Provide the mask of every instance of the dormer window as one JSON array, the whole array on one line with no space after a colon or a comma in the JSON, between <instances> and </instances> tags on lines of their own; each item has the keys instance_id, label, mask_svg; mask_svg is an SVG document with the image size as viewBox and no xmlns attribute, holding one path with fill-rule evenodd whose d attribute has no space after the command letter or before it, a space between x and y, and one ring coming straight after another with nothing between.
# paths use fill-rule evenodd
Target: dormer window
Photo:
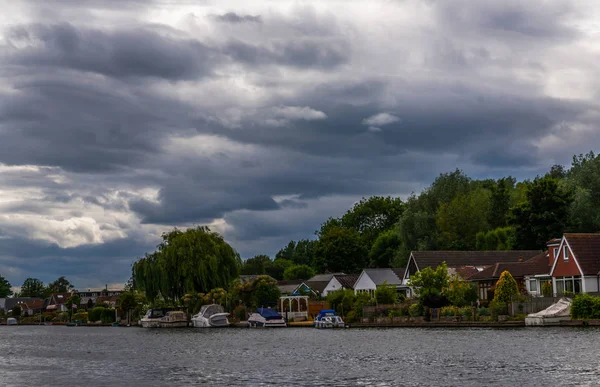
<instances>
[{"instance_id":1,"label":"dormer window","mask_svg":"<svg viewBox=\"0 0 600 387\"><path fill-rule=\"evenodd\" d=\"M568 262L569 258L568 251L567 245L563 246L563 257L565 262Z\"/></svg>"},{"instance_id":2,"label":"dormer window","mask_svg":"<svg viewBox=\"0 0 600 387\"><path fill-rule=\"evenodd\" d=\"M559 248L557 247L553 249L553 258L556 259L558 255L559 252Z\"/></svg>"}]
</instances>

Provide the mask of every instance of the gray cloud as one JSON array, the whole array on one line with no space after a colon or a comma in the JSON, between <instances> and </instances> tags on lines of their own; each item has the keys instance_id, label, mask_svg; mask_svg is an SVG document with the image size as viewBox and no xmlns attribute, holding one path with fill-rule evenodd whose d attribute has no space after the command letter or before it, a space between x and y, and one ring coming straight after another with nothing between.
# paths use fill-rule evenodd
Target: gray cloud
<instances>
[{"instance_id":1,"label":"gray cloud","mask_svg":"<svg viewBox=\"0 0 600 387\"><path fill-rule=\"evenodd\" d=\"M216 21L230 23L244 23L248 22L253 23L262 23L262 19L260 15L253 16L251 15L239 15L234 12L229 12L222 15L214 15L213 17Z\"/></svg>"}]
</instances>

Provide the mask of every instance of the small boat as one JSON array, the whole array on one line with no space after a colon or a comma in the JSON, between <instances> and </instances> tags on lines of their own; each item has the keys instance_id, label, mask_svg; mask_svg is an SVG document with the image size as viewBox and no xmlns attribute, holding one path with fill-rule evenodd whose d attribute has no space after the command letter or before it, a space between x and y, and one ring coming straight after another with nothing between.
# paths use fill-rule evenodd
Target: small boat
<instances>
[{"instance_id":1,"label":"small boat","mask_svg":"<svg viewBox=\"0 0 600 387\"><path fill-rule=\"evenodd\" d=\"M557 302L553 304L549 307L539 312L530 314L525 319L525 326L545 326L560 325L560 321L567 321L571 320L570 307L571 307L572 299L563 297Z\"/></svg>"},{"instance_id":2,"label":"small boat","mask_svg":"<svg viewBox=\"0 0 600 387\"><path fill-rule=\"evenodd\" d=\"M317 328L344 328L345 324L341 317L333 310L321 310L317 316L314 322L314 326Z\"/></svg>"},{"instance_id":3,"label":"small boat","mask_svg":"<svg viewBox=\"0 0 600 387\"><path fill-rule=\"evenodd\" d=\"M145 328L172 328L187 327L188 325L187 317L185 313L181 311L165 311L164 309L154 308L149 310L146 314L140 321L140 325Z\"/></svg>"},{"instance_id":4,"label":"small boat","mask_svg":"<svg viewBox=\"0 0 600 387\"><path fill-rule=\"evenodd\" d=\"M194 327L226 327L230 324L227 317L228 317L229 313L225 313L222 306L217 304L203 305L198 313L192 317L192 322Z\"/></svg>"},{"instance_id":5,"label":"small boat","mask_svg":"<svg viewBox=\"0 0 600 387\"><path fill-rule=\"evenodd\" d=\"M248 319L248 323L249 327L261 327L265 328L270 327L288 327L282 316L278 314L275 310L268 308L258 308L255 313L252 313Z\"/></svg>"},{"instance_id":6,"label":"small boat","mask_svg":"<svg viewBox=\"0 0 600 387\"><path fill-rule=\"evenodd\" d=\"M8 318L7 321L7 325L18 325L18 322L16 318Z\"/></svg>"}]
</instances>

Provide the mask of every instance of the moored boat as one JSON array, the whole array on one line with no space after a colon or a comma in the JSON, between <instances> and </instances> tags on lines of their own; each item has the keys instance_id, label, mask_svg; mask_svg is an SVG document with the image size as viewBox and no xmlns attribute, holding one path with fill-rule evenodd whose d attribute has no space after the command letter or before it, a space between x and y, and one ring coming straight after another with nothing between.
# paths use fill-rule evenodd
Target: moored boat
<instances>
[{"instance_id":1,"label":"moored boat","mask_svg":"<svg viewBox=\"0 0 600 387\"><path fill-rule=\"evenodd\" d=\"M7 319L7 325L17 325L18 323L17 319L12 317Z\"/></svg>"},{"instance_id":2,"label":"moored boat","mask_svg":"<svg viewBox=\"0 0 600 387\"><path fill-rule=\"evenodd\" d=\"M333 310L327 309L329 310L321 310L315 319L314 324L315 328L341 328L345 327L345 324L341 317L337 315L337 313Z\"/></svg>"},{"instance_id":3,"label":"moored boat","mask_svg":"<svg viewBox=\"0 0 600 387\"><path fill-rule=\"evenodd\" d=\"M230 324L227 317L228 317L229 313L224 312L223 306L217 304L203 305L198 313L192 317L192 323L194 327L226 327Z\"/></svg>"},{"instance_id":4,"label":"moored boat","mask_svg":"<svg viewBox=\"0 0 600 387\"><path fill-rule=\"evenodd\" d=\"M249 327L260 327L264 328L273 327L287 327L286 323L282 316L278 314L275 310L268 308L258 308L255 313L252 313L248 319L248 323Z\"/></svg>"},{"instance_id":5,"label":"moored boat","mask_svg":"<svg viewBox=\"0 0 600 387\"><path fill-rule=\"evenodd\" d=\"M185 313L181 311L166 311L163 309L154 308L149 310L146 314L140 321L140 325L145 328L174 328L187 327L188 325L187 317Z\"/></svg>"}]
</instances>

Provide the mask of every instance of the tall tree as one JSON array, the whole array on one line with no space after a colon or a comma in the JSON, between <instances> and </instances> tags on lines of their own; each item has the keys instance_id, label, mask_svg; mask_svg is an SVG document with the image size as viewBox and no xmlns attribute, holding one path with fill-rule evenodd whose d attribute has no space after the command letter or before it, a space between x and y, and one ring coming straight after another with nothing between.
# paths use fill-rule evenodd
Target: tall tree
<instances>
[{"instance_id":1,"label":"tall tree","mask_svg":"<svg viewBox=\"0 0 600 387\"><path fill-rule=\"evenodd\" d=\"M596 156L593 151L585 155L574 156L571 169L567 172L567 181L569 185L575 192L573 204L572 203L569 225L569 230L577 232L596 232L600 231L600 212L596 209L600 208L600 155Z\"/></svg>"},{"instance_id":2,"label":"tall tree","mask_svg":"<svg viewBox=\"0 0 600 387\"><path fill-rule=\"evenodd\" d=\"M212 289L222 287L227 287L239 274L241 260L238 253L217 233L213 232L207 227L198 227L182 231L175 229L168 233L163 234L163 240L156 251L137 261L133 267L134 282L139 290L143 290L151 302L161 295L164 299L177 302L187 293L206 293Z\"/></svg>"},{"instance_id":3,"label":"tall tree","mask_svg":"<svg viewBox=\"0 0 600 387\"><path fill-rule=\"evenodd\" d=\"M11 289L11 285L7 279L0 275L0 298L5 298L10 296L13 295L13 291Z\"/></svg>"},{"instance_id":4,"label":"tall tree","mask_svg":"<svg viewBox=\"0 0 600 387\"><path fill-rule=\"evenodd\" d=\"M284 259L292 261L296 245L295 241L290 241L287 246L283 248L276 253L275 259Z\"/></svg>"},{"instance_id":5,"label":"tall tree","mask_svg":"<svg viewBox=\"0 0 600 387\"><path fill-rule=\"evenodd\" d=\"M511 192L513 188L513 182L508 178L501 178L494 183L491 187L490 204L490 208L488 214L488 220L489 226L493 229L507 226L507 217L509 213Z\"/></svg>"},{"instance_id":6,"label":"tall tree","mask_svg":"<svg viewBox=\"0 0 600 387\"><path fill-rule=\"evenodd\" d=\"M572 192L559 185L556 179L547 176L542 178L536 178L526 191L526 202L513 208L510 222L515 228L513 248L522 249L541 249L545 247L547 241L561 235L565 230L568 217L568 212L572 202Z\"/></svg>"},{"instance_id":7,"label":"tall tree","mask_svg":"<svg viewBox=\"0 0 600 387\"><path fill-rule=\"evenodd\" d=\"M283 259L275 259L267 268L266 274L270 276L275 279L279 280L283 279L285 270L295 264L291 260Z\"/></svg>"},{"instance_id":8,"label":"tall tree","mask_svg":"<svg viewBox=\"0 0 600 387\"><path fill-rule=\"evenodd\" d=\"M317 260L316 264L318 272L340 272L355 273L367 266L367 256L368 252L362 243L358 232L340 227L336 228L331 228L324 234L320 237L316 252Z\"/></svg>"},{"instance_id":9,"label":"tall tree","mask_svg":"<svg viewBox=\"0 0 600 387\"><path fill-rule=\"evenodd\" d=\"M241 274L248 275L257 275L266 274L269 267L273 263L269 256L265 255L257 255L252 258L247 259L243 264L241 268Z\"/></svg>"},{"instance_id":10,"label":"tall tree","mask_svg":"<svg viewBox=\"0 0 600 387\"><path fill-rule=\"evenodd\" d=\"M55 281L48 284L47 289L47 294L49 295L53 293L63 293L70 292L75 289L74 288L74 287L63 275L56 280Z\"/></svg>"},{"instance_id":11,"label":"tall tree","mask_svg":"<svg viewBox=\"0 0 600 387\"><path fill-rule=\"evenodd\" d=\"M46 289L42 281L38 279L34 278L27 278L21 287L20 293L20 297L26 297L43 298L46 293Z\"/></svg>"},{"instance_id":12,"label":"tall tree","mask_svg":"<svg viewBox=\"0 0 600 387\"><path fill-rule=\"evenodd\" d=\"M310 266L306 265L295 265L289 267L284 271L283 278L285 280L307 280L314 276L315 272Z\"/></svg>"},{"instance_id":13,"label":"tall tree","mask_svg":"<svg viewBox=\"0 0 600 387\"><path fill-rule=\"evenodd\" d=\"M398 255L401 242L398 232L394 228L381 233L375 241L369 253L370 267L381 268L391 267L391 266L399 263L400 267L404 267L401 260L397 262L395 259ZM406 256L405 262L408 258Z\"/></svg>"}]
</instances>

